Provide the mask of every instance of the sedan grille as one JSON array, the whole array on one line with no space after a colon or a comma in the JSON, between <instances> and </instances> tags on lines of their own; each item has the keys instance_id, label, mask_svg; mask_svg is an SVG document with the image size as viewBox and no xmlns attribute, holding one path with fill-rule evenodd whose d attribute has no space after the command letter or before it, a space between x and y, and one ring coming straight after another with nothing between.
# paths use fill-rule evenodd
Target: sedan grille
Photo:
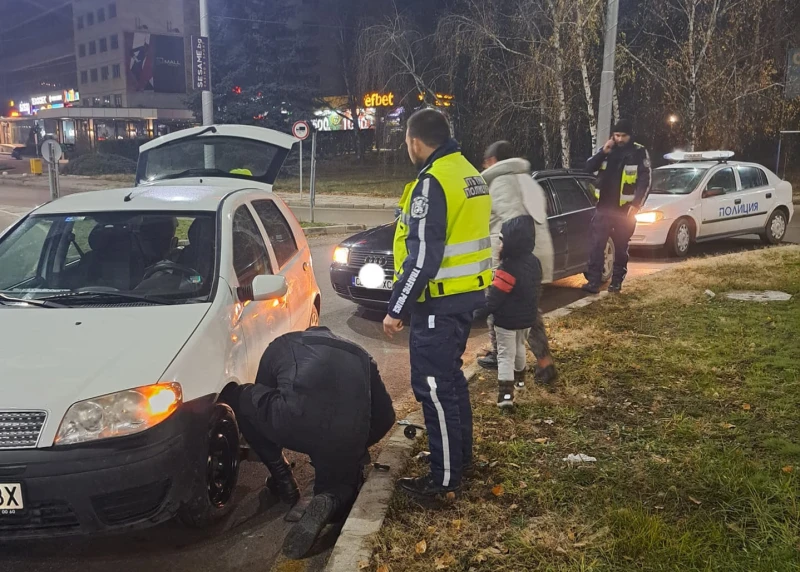
<instances>
[{"instance_id":1,"label":"sedan grille","mask_svg":"<svg viewBox=\"0 0 800 572\"><path fill-rule=\"evenodd\" d=\"M12 449L33 448L37 445L47 414L43 411L0 411L0 449Z\"/></svg>"},{"instance_id":2,"label":"sedan grille","mask_svg":"<svg viewBox=\"0 0 800 572\"><path fill-rule=\"evenodd\" d=\"M360 268L366 264L370 263L379 264L385 271L393 273L394 271L394 259L393 255L379 252L369 251L351 250L349 258L349 266L353 267Z\"/></svg>"}]
</instances>

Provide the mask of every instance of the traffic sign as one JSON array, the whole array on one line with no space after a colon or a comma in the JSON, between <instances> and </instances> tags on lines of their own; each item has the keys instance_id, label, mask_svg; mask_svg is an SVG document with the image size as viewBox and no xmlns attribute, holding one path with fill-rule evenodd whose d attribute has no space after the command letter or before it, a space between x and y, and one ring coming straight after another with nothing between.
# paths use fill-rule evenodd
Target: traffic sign
<instances>
[{"instance_id":1,"label":"traffic sign","mask_svg":"<svg viewBox=\"0 0 800 572\"><path fill-rule=\"evenodd\" d=\"M308 138L310 133L310 129L308 123L304 121L298 121L293 124L292 131L293 135L298 139L302 141Z\"/></svg>"},{"instance_id":2,"label":"traffic sign","mask_svg":"<svg viewBox=\"0 0 800 572\"><path fill-rule=\"evenodd\" d=\"M46 162L51 163L51 154L52 156L52 161L57 162L61 159L63 152L61 145L56 141L52 139L47 139L42 143L41 152L42 157Z\"/></svg>"}]
</instances>

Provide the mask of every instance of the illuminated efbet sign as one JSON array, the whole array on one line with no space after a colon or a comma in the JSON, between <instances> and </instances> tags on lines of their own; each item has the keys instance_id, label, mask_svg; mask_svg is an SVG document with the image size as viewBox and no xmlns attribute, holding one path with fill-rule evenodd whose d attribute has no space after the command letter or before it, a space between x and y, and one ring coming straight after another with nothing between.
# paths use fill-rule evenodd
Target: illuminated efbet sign
<instances>
[{"instance_id":1,"label":"illuminated efbet sign","mask_svg":"<svg viewBox=\"0 0 800 572\"><path fill-rule=\"evenodd\" d=\"M380 94L376 92L374 93L365 95L364 100L364 107L387 107L394 106L394 93Z\"/></svg>"}]
</instances>

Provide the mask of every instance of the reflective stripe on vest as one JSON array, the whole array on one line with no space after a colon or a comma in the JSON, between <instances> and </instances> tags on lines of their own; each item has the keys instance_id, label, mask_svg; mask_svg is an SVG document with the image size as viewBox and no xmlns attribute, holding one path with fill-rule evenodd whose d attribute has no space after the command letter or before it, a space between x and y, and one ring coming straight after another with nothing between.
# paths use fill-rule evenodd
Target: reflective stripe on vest
<instances>
[{"instance_id":1,"label":"reflective stripe on vest","mask_svg":"<svg viewBox=\"0 0 800 572\"><path fill-rule=\"evenodd\" d=\"M459 152L447 155L435 161L424 173L436 179L443 189L447 206L447 225L444 256L437 275L431 280L418 300L423 301L429 296L434 298L483 290L491 284L491 241L489 235L489 222L491 210L491 199L488 192L488 187L478 171ZM405 242L408 236L412 202L411 195L418 181L407 185L400 202L402 213L398 219L394 242L395 270L395 280L402 271L402 265L408 254ZM420 255L415 264L418 268L423 260L426 247L424 237L426 220L422 219L420 229ZM428 189L426 185L423 189L423 197Z\"/></svg>"}]
</instances>

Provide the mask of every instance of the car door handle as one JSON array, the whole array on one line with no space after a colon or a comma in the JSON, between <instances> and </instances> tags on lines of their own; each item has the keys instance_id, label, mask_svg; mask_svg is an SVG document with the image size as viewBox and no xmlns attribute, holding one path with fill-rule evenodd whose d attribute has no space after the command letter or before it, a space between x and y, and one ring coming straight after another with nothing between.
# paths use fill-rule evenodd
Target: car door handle
<instances>
[{"instance_id":1,"label":"car door handle","mask_svg":"<svg viewBox=\"0 0 800 572\"><path fill-rule=\"evenodd\" d=\"M742 200L741 199L737 199L734 201L736 205L741 204Z\"/></svg>"},{"instance_id":2,"label":"car door handle","mask_svg":"<svg viewBox=\"0 0 800 572\"><path fill-rule=\"evenodd\" d=\"M772 193L767 193L766 196L767 200L768 199L772 198Z\"/></svg>"},{"instance_id":3,"label":"car door handle","mask_svg":"<svg viewBox=\"0 0 800 572\"><path fill-rule=\"evenodd\" d=\"M567 224L565 221L560 221L556 223L555 227L555 231L559 234L563 234L566 232Z\"/></svg>"}]
</instances>

